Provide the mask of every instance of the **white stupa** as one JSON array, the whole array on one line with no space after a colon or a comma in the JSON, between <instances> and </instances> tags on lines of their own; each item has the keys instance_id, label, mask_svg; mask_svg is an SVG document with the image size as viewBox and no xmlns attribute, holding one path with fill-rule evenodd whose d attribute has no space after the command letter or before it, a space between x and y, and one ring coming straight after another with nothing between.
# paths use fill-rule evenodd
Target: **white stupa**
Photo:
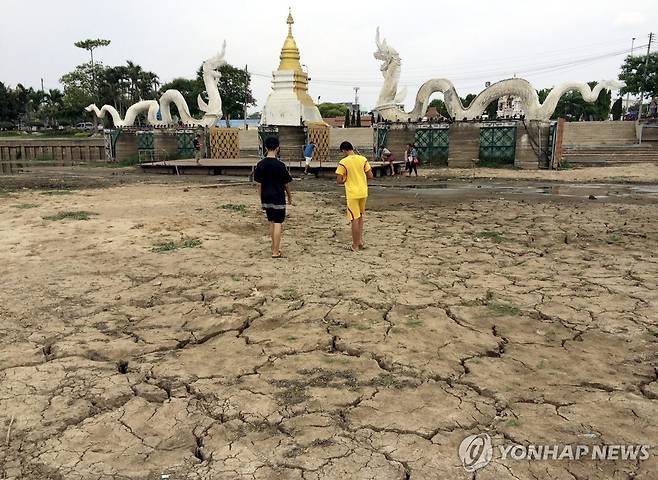
<instances>
[{"instance_id":1,"label":"white stupa","mask_svg":"<svg viewBox=\"0 0 658 480\"><path fill-rule=\"evenodd\" d=\"M279 69L273 72L272 89L261 114L260 125L295 126L299 126L311 123L323 122L320 112L308 93L308 76L302 69L300 62L300 54L292 34L292 27L294 20L290 12L287 19L288 29L288 34L281 51Z\"/></svg>"}]
</instances>

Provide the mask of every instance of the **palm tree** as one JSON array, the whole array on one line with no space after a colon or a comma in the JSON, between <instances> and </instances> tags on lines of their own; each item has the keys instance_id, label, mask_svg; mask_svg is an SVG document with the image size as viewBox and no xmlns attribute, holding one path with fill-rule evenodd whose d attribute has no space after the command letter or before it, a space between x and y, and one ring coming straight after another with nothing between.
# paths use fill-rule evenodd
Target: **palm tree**
<instances>
[{"instance_id":1,"label":"palm tree","mask_svg":"<svg viewBox=\"0 0 658 480\"><path fill-rule=\"evenodd\" d=\"M139 100L140 94L139 83L144 71L141 66L129 60L127 62L127 73L128 79L130 83L130 88L131 100L133 103Z\"/></svg>"},{"instance_id":2,"label":"palm tree","mask_svg":"<svg viewBox=\"0 0 658 480\"><path fill-rule=\"evenodd\" d=\"M46 121L45 123L54 125L57 123L56 118L60 115L63 110L64 104L64 94L58 89L49 89L47 93L45 93L45 101L46 105L44 109L44 114Z\"/></svg>"},{"instance_id":3,"label":"palm tree","mask_svg":"<svg viewBox=\"0 0 658 480\"><path fill-rule=\"evenodd\" d=\"M140 81L140 91L141 97L147 99L151 99L155 98L155 93L156 93L160 83L157 74L149 71L143 71Z\"/></svg>"}]
</instances>

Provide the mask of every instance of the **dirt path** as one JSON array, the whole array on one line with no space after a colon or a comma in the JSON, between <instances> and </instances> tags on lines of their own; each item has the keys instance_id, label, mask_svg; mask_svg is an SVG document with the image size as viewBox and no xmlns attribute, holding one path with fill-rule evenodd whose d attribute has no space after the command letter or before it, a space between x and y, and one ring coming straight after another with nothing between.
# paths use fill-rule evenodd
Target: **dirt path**
<instances>
[{"instance_id":1,"label":"dirt path","mask_svg":"<svg viewBox=\"0 0 658 480\"><path fill-rule=\"evenodd\" d=\"M414 480L471 479L457 456L458 444L469 434L488 432L496 443L605 444L652 443L651 457L644 461L503 461L496 458L477 474L477 479L619 479L654 480L658 466L658 257L658 205L590 202L557 203L527 199L466 199L460 202L405 200L382 193L372 200L366 228L368 249L357 255L347 251L348 231L338 193L299 193L286 225L283 260L269 259L265 222L251 188L238 186L131 185L54 194L26 191L0 195L0 479L159 479L164 472L177 479L410 479ZM45 220L59 213L89 211L89 220Z\"/></svg>"}]
</instances>

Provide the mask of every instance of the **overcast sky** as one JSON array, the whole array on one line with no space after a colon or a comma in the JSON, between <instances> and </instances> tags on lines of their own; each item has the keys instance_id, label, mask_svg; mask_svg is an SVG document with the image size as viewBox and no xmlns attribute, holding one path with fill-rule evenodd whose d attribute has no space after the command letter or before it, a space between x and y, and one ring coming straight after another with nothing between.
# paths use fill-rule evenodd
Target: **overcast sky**
<instances>
[{"instance_id":1,"label":"overcast sky","mask_svg":"<svg viewBox=\"0 0 658 480\"><path fill-rule=\"evenodd\" d=\"M269 93L271 72L278 66L278 56L285 37L288 6L292 7L295 20L294 34L311 78L310 93L315 100L340 102L354 99L353 86L359 86L362 107L373 108L382 82L379 63L373 57L376 26L403 58L400 86L408 86L407 105L409 109L419 86L428 78L452 79L460 96L481 91L486 81L495 81L516 75L532 82L538 88L549 87L566 80L584 81L616 78L624 53L630 50L632 36L637 38L635 45L645 47L635 52L645 54L650 28L658 29L658 1L636 0L632 2L565 0L544 1L524 0L399 1L381 0L376 2L333 0L322 2L295 0L241 1L153 0L2 1L2 27L0 31L0 81L13 86L19 83L37 88L43 77L45 89L58 87L61 75L88 60L88 52L73 47L76 40L99 37L112 40L111 46L96 50L95 57L107 65L119 65L129 59L158 74L163 83L179 76L192 78L201 62L217 51L226 38L228 63L253 71L252 88L260 110Z\"/></svg>"}]
</instances>

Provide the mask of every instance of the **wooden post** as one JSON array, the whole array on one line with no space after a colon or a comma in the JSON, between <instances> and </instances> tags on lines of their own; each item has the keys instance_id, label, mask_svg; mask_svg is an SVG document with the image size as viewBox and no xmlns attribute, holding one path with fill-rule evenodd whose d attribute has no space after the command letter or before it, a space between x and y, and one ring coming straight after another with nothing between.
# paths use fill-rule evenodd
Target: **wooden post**
<instances>
[{"instance_id":1,"label":"wooden post","mask_svg":"<svg viewBox=\"0 0 658 480\"><path fill-rule=\"evenodd\" d=\"M565 118L559 118L557 123L557 127L555 145L553 158L551 164L551 169L559 169L562 159L563 151L563 142Z\"/></svg>"}]
</instances>

